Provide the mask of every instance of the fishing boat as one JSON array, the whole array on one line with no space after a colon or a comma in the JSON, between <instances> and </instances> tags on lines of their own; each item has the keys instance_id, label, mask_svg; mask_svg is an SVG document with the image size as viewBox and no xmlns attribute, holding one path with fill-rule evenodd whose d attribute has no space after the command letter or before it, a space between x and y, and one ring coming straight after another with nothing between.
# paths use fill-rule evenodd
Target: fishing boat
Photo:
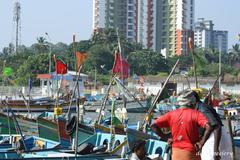
<instances>
[{"instance_id":1,"label":"fishing boat","mask_svg":"<svg viewBox=\"0 0 240 160\"><path fill-rule=\"evenodd\" d=\"M4 151L0 152L0 158L3 159L26 159L33 160L31 159L44 160L57 160L61 159L76 160L114 160L112 159L119 160L128 160L125 158L121 158L118 156L112 154L106 153L101 153L83 155L79 155L75 156L75 154L69 153L65 153L64 151L56 150L41 150L37 151L30 151L24 152L20 154L15 151Z\"/></svg>"},{"instance_id":2,"label":"fishing boat","mask_svg":"<svg viewBox=\"0 0 240 160\"><path fill-rule=\"evenodd\" d=\"M170 157L171 153L170 152L170 147L167 142L161 141L156 137L156 136L145 133L143 133L143 132L128 128L126 132L127 132L127 139L129 148L132 148L132 145L134 141L141 140L145 140L146 142L145 149L148 156L152 158L157 158Z\"/></svg>"},{"instance_id":3,"label":"fishing boat","mask_svg":"<svg viewBox=\"0 0 240 160\"><path fill-rule=\"evenodd\" d=\"M66 121L64 116L57 116L52 112L44 112L38 116L37 120L39 137L47 139L58 142L60 143L62 148L66 148L69 147L70 143L70 138L66 131L65 130Z\"/></svg>"},{"instance_id":4,"label":"fishing boat","mask_svg":"<svg viewBox=\"0 0 240 160\"><path fill-rule=\"evenodd\" d=\"M114 135L114 141L112 138L112 134L106 133L96 133L91 136L83 141L79 141L79 144L77 148L77 154L78 155L74 154L74 150L61 150L59 149L60 145L61 144L54 141L49 140L47 141L43 141L46 140L42 138L38 138L37 140L32 139L36 137L33 137L24 139L24 142L30 147L32 147L20 153L20 154L11 150L6 148L2 150L0 150L0 155L1 159L6 159L11 158L18 159L22 158L27 159L57 159L61 158L74 159L91 159L89 160L98 159L104 159L121 158L120 154L122 149L123 144L125 145L126 136L124 135ZM35 147L34 144L38 144L38 140L41 146L40 150L33 150L31 149ZM110 141L112 145L113 143L111 150L107 151ZM53 145L53 144L57 144L58 145ZM1 149L1 144L0 147Z\"/></svg>"},{"instance_id":5,"label":"fishing boat","mask_svg":"<svg viewBox=\"0 0 240 160\"><path fill-rule=\"evenodd\" d=\"M7 112L7 107L12 109L15 112L41 112L50 111L54 111L54 108L56 104L55 100L43 100L30 102L29 106L27 101L25 104L23 101L19 100L13 100L9 102L5 100L2 100L0 105L0 109L5 112ZM63 108L63 111L67 110L68 107L70 103L69 101L59 99L57 104ZM73 100L71 109L73 110L77 108L74 106L75 102L75 100Z\"/></svg>"},{"instance_id":6,"label":"fishing boat","mask_svg":"<svg viewBox=\"0 0 240 160\"><path fill-rule=\"evenodd\" d=\"M33 135L38 136L41 138L43 138L58 142L60 143L63 148L67 148L70 144L70 138L65 130L66 121L64 116L55 116L54 113L50 112L43 112L43 113L39 115L36 119L32 119L25 117L21 115L17 115L15 116L18 124L21 131L24 135ZM6 114L0 113L0 134L10 134L8 135L20 133L19 132L16 126L16 122L14 120L12 116L7 116Z\"/></svg>"},{"instance_id":7,"label":"fishing boat","mask_svg":"<svg viewBox=\"0 0 240 160\"><path fill-rule=\"evenodd\" d=\"M32 150L51 149L56 148L60 148L60 143L55 141L51 141L51 140L34 136L23 136L23 137L20 135L12 135L6 134L0 136L0 148L6 147L5 148L5 149L14 150L12 149L21 150L29 151ZM5 146L8 145L8 147Z\"/></svg>"},{"instance_id":8,"label":"fishing boat","mask_svg":"<svg viewBox=\"0 0 240 160\"><path fill-rule=\"evenodd\" d=\"M38 130L37 126L36 121L37 120L33 119L20 115L16 115L16 118L21 129L24 134L29 135L34 135L38 136ZM0 134L17 134L16 124L13 118L11 113L9 113L9 115L6 113L0 113Z\"/></svg>"}]
</instances>

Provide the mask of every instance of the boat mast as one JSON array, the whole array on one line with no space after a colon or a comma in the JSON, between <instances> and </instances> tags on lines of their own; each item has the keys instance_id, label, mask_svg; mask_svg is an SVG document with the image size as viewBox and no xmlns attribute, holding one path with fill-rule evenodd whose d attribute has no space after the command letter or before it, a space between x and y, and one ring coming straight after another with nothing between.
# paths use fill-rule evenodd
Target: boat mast
<instances>
[{"instance_id":1,"label":"boat mast","mask_svg":"<svg viewBox=\"0 0 240 160\"><path fill-rule=\"evenodd\" d=\"M116 31L117 33L118 47L120 56L121 64L121 80L123 84L125 84L124 80L123 65L123 57L121 45L120 40L119 34L119 30L118 27ZM126 108L126 98L124 94L123 95L123 107Z\"/></svg>"},{"instance_id":2,"label":"boat mast","mask_svg":"<svg viewBox=\"0 0 240 160\"><path fill-rule=\"evenodd\" d=\"M79 83L79 79L78 79L77 79L76 83L77 91L77 97L78 95L77 100L76 108L77 116L76 129L75 144L74 148L75 158L77 155L78 139L78 133L79 135L78 131L79 119L80 118L79 115L80 111L79 113L80 101L80 96ZM74 33L73 38L73 49L75 60L75 66L76 72L76 76L79 75L78 78L81 76L80 75L80 68L78 68L77 64L76 51L76 47L75 45L76 41L76 37Z\"/></svg>"},{"instance_id":3,"label":"boat mast","mask_svg":"<svg viewBox=\"0 0 240 160\"><path fill-rule=\"evenodd\" d=\"M95 65L95 69L94 82L94 89L96 92L97 84L96 86L97 81L96 80L97 72L96 67Z\"/></svg>"},{"instance_id":4,"label":"boat mast","mask_svg":"<svg viewBox=\"0 0 240 160\"><path fill-rule=\"evenodd\" d=\"M51 58L52 60L52 52L51 39L48 33L46 31L45 34L49 40L49 44L48 42L49 48L49 75L51 75L51 70L52 62ZM52 96L52 90L50 82L50 77L47 84L48 90L48 96Z\"/></svg>"},{"instance_id":5,"label":"boat mast","mask_svg":"<svg viewBox=\"0 0 240 160\"><path fill-rule=\"evenodd\" d=\"M169 81L169 80L173 74L175 70L179 63L179 60L181 59L178 59L172 69L169 75L165 81L161 89L159 89L159 90L148 111L146 114L144 119L140 127L140 130L142 130L146 125L149 121L150 120L149 117L151 115L155 108L158 101L164 90L166 86Z\"/></svg>"},{"instance_id":6,"label":"boat mast","mask_svg":"<svg viewBox=\"0 0 240 160\"><path fill-rule=\"evenodd\" d=\"M13 111L7 106L8 108L8 110L10 110L14 121L15 123L15 127L17 131L18 129L18 133L19 132L23 142L24 150L25 151L27 151L28 150L25 143L25 139L23 135L20 127L15 115Z\"/></svg>"},{"instance_id":7,"label":"boat mast","mask_svg":"<svg viewBox=\"0 0 240 160\"><path fill-rule=\"evenodd\" d=\"M193 68L194 75L195 79L195 87L198 88L198 83L196 69L196 64L194 54L194 49L193 42L191 41L193 41L191 37L189 37L188 40L189 48L192 56Z\"/></svg>"},{"instance_id":8,"label":"boat mast","mask_svg":"<svg viewBox=\"0 0 240 160\"><path fill-rule=\"evenodd\" d=\"M221 75L221 59L222 45L222 35L220 35L218 36L218 40L219 54L219 76L220 74ZM219 80L219 92L221 95L221 76L220 76Z\"/></svg>"}]
</instances>

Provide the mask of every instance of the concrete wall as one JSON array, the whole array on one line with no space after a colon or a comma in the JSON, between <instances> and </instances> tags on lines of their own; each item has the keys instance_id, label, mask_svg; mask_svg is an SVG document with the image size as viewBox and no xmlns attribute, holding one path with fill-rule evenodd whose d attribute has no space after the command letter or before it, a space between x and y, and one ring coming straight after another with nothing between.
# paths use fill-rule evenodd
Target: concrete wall
<instances>
[{"instance_id":1,"label":"concrete wall","mask_svg":"<svg viewBox=\"0 0 240 160\"><path fill-rule=\"evenodd\" d=\"M232 94L240 94L240 84L231 85L223 84L221 86L221 93L226 92ZM162 84L160 83L155 84L145 83L144 86L144 92L148 94L153 94L156 95L159 90L162 86ZM177 93L181 92L181 91L189 88L188 84L186 83L178 83L177 86ZM199 87L209 89L211 88L213 84L211 83L206 83L204 84L199 84ZM197 88L195 86L195 83L190 83L190 85L191 89ZM137 89L141 87L143 87L139 85L140 84L136 84L135 86ZM148 90L148 93L147 92Z\"/></svg>"}]
</instances>

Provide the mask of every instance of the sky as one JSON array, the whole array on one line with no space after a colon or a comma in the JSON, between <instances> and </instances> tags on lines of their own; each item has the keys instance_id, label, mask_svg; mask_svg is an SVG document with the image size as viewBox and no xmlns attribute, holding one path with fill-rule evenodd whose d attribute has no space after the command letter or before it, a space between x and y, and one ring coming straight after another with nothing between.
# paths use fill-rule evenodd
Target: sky
<instances>
[{"instance_id":1,"label":"sky","mask_svg":"<svg viewBox=\"0 0 240 160\"><path fill-rule=\"evenodd\" d=\"M69 44L72 40L72 35L76 33L77 41L90 38L92 29L92 0L19 0L21 4L21 44L29 46L37 41L36 38L42 36L52 43L63 42ZM240 5L240 0L195 0L195 18L205 18L213 21L215 29L220 30L229 30L229 47L238 42L237 41L237 34L240 33L240 23L238 10ZM11 42L13 38L13 8L15 0L0 0L0 50ZM49 39L45 34L47 31Z\"/></svg>"}]
</instances>

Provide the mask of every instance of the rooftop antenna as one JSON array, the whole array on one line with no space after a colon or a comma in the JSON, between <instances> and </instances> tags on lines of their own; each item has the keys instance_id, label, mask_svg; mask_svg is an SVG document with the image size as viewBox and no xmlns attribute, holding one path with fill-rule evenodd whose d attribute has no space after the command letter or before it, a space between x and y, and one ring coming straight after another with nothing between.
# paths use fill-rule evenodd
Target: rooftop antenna
<instances>
[{"instance_id":1,"label":"rooftop antenna","mask_svg":"<svg viewBox=\"0 0 240 160\"><path fill-rule=\"evenodd\" d=\"M17 1L14 3L14 7L13 14L14 14L13 18L13 22L15 38L14 41L15 39L15 51L16 55L18 53L18 49L21 41L21 16L20 18L21 10L21 5L19 1Z\"/></svg>"}]
</instances>

